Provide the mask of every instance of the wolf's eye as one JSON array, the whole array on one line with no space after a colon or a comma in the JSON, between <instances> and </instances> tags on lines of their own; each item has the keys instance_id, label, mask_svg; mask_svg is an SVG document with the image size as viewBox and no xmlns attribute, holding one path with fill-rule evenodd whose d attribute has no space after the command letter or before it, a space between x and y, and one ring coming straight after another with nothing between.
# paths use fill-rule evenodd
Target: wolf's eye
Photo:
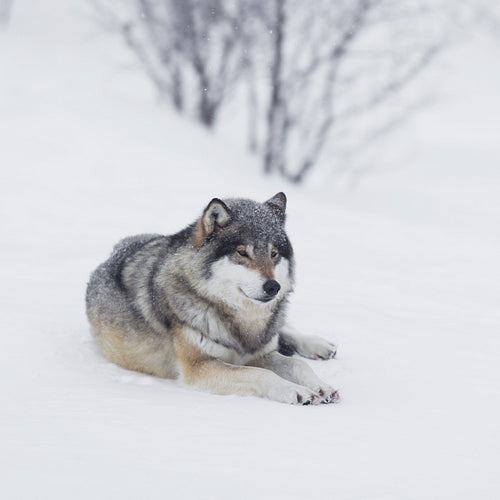
<instances>
[{"instance_id":1,"label":"wolf's eye","mask_svg":"<svg viewBox=\"0 0 500 500\"><path fill-rule=\"evenodd\" d=\"M277 257L278 255L278 251L275 249L274 248L271 252L271 258L273 258L273 259Z\"/></svg>"},{"instance_id":2,"label":"wolf's eye","mask_svg":"<svg viewBox=\"0 0 500 500\"><path fill-rule=\"evenodd\" d=\"M247 254L246 250L242 249L237 249L237 253L241 256L244 257L248 257L248 252Z\"/></svg>"}]
</instances>

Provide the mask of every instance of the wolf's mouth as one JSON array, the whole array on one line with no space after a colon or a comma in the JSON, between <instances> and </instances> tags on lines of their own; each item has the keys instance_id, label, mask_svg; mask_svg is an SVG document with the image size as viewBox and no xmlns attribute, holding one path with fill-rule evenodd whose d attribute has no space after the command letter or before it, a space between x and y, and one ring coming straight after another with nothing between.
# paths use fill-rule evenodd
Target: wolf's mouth
<instances>
[{"instance_id":1,"label":"wolf's mouth","mask_svg":"<svg viewBox=\"0 0 500 500\"><path fill-rule=\"evenodd\" d=\"M264 303L266 303L272 301L275 297L276 296L268 297L256 298L248 296L241 288L242 287L238 287L238 289L244 296L253 301Z\"/></svg>"},{"instance_id":2,"label":"wolf's mouth","mask_svg":"<svg viewBox=\"0 0 500 500\"><path fill-rule=\"evenodd\" d=\"M266 303L271 301L276 297L264 297L266 298L253 299L258 301L261 302Z\"/></svg>"}]
</instances>

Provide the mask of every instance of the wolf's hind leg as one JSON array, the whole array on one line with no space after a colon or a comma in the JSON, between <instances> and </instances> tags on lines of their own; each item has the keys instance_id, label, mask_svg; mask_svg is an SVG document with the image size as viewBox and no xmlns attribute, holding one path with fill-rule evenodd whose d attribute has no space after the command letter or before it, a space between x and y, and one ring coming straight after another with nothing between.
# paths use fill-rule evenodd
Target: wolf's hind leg
<instances>
[{"instance_id":1,"label":"wolf's hind leg","mask_svg":"<svg viewBox=\"0 0 500 500\"><path fill-rule=\"evenodd\" d=\"M321 380L314 372L307 363L299 359L287 357L276 352L273 352L251 361L250 365L268 369L280 376L295 383L308 387L320 395L322 403L332 403L338 401L339 397L338 392L329 385Z\"/></svg>"},{"instance_id":2,"label":"wolf's hind leg","mask_svg":"<svg viewBox=\"0 0 500 500\"><path fill-rule=\"evenodd\" d=\"M306 336L297 334L287 327L282 330L279 335L279 352L286 356L292 356L296 353L303 357L311 359L324 359L322 360L333 359L336 355L338 346L318 336Z\"/></svg>"},{"instance_id":3,"label":"wolf's hind leg","mask_svg":"<svg viewBox=\"0 0 500 500\"><path fill-rule=\"evenodd\" d=\"M320 395L308 387L291 382L264 368L247 366L238 366L229 364L212 357L202 351L191 338L188 327L181 327L176 329L174 336L174 343L180 370L185 383L206 391L222 395L233 394L259 396L285 403L302 405L317 404L321 402Z\"/></svg>"},{"instance_id":4,"label":"wolf's hind leg","mask_svg":"<svg viewBox=\"0 0 500 500\"><path fill-rule=\"evenodd\" d=\"M93 329L94 337L104 356L110 361L124 368L164 378L176 378L176 370L175 355L170 337L160 338L153 335L147 335L144 331L132 330L127 331L125 327L100 320L92 315L90 319Z\"/></svg>"}]
</instances>

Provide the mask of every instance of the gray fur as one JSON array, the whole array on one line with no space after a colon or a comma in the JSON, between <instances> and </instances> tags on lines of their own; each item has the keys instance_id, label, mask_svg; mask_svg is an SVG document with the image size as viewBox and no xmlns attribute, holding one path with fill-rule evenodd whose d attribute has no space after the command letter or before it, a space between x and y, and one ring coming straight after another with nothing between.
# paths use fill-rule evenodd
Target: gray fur
<instances>
[{"instance_id":1,"label":"gray fur","mask_svg":"<svg viewBox=\"0 0 500 500\"><path fill-rule=\"evenodd\" d=\"M197 348L211 357L220 350L221 361L244 364L257 357L277 350L279 333L283 327L287 298L292 289L294 274L293 251L284 229L286 197L280 193L264 204L242 199L212 200L201 218L179 233L169 236L146 234L125 238L115 246L109 258L92 273L87 289L86 300L87 314L97 341L106 357L124 367L166 377L175 377L182 373L174 345L175 332L190 331L190 339L197 338ZM259 300L241 298L226 300L215 283L218 263L225 262L229 269L241 270L244 259L235 252L237 245L250 245L256 261L261 259L269 274L282 260L287 263L286 288L268 303L259 305ZM276 248L279 254L270 265L269 248ZM227 293L238 294L236 287Z\"/></svg>"}]
</instances>

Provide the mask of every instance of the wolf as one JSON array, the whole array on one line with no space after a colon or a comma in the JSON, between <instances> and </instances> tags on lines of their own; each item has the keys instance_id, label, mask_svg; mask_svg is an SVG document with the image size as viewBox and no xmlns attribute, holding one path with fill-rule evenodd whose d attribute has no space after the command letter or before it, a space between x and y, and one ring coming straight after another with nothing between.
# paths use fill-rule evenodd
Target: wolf
<instances>
[{"instance_id":1,"label":"wolf","mask_svg":"<svg viewBox=\"0 0 500 500\"><path fill-rule=\"evenodd\" d=\"M339 398L338 392L316 375L306 362L292 356L296 354L313 359L330 359L336 355L336 346L320 337L310 337L297 334L284 322L287 300L294 286L294 260L292 247L285 231L286 195L280 192L262 204L246 199L212 199L199 218L183 230L173 235L145 234L125 238L117 244L109 258L92 273L87 287L86 300L87 314L96 342L107 359L124 368L164 378L180 379L187 385L218 394L254 395L289 404L304 405L336 402Z\"/></svg>"}]
</instances>

